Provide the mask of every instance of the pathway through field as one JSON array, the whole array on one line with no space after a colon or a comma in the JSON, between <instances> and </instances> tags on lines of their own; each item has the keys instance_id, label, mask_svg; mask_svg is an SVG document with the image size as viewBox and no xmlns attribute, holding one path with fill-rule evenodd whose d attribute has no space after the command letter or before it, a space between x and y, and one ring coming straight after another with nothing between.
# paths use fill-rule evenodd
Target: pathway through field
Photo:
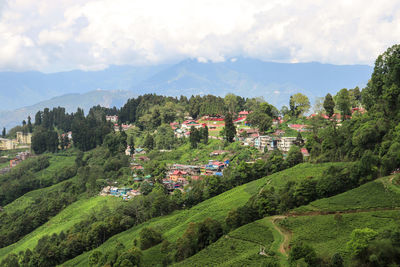
<instances>
[{"instance_id":1,"label":"pathway through field","mask_svg":"<svg viewBox=\"0 0 400 267\"><path fill-rule=\"evenodd\" d=\"M289 244L291 239L292 233L287 229L281 227L277 222L284 219L288 217L313 216L317 216L334 214L338 213L339 214L343 214L358 213L378 211L400 210L400 207L393 208L384 208L364 209L340 211L330 212L317 211L301 213L291 213L287 215L278 215L270 217L270 220L273 225L275 229L283 238L281 243L279 246L279 252L287 258L288 257L288 253L290 249Z\"/></svg>"}]
</instances>

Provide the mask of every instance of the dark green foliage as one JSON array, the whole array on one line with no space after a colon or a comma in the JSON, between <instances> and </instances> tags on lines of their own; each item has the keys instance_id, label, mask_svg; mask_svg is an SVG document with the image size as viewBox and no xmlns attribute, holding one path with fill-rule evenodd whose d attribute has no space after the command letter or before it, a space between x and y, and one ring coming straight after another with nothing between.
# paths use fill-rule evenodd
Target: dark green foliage
<instances>
[{"instance_id":1,"label":"dark green foliage","mask_svg":"<svg viewBox=\"0 0 400 267\"><path fill-rule=\"evenodd\" d=\"M292 145L288 153L288 155L286 161L289 167L292 167L298 164L303 162L303 155L299 147L295 145Z\"/></svg>"},{"instance_id":2,"label":"dark green foliage","mask_svg":"<svg viewBox=\"0 0 400 267\"><path fill-rule=\"evenodd\" d=\"M33 151L37 154L41 154L47 151L48 152L56 152L58 149L59 141L57 132L40 127L37 127L34 132L32 138L32 147Z\"/></svg>"},{"instance_id":3,"label":"dark green foliage","mask_svg":"<svg viewBox=\"0 0 400 267\"><path fill-rule=\"evenodd\" d=\"M175 138L174 133L172 129L169 125L165 124L163 124L157 128L157 132L154 139L155 139L155 141L157 149L170 149L174 147L175 143Z\"/></svg>"},{"instance_id":4,"label":"dark green foliage","mask_svg":"<svg viewBox=\"0 0 400 267\"><path fill-rule=\"evenodd\" d=\"M145 138L144 145L144 147L148 150L152 150L154 147L154 140L152 135L148 133L147 134Z\"/></svg>"},{"instance_id":5,"label":"dark green foliage","mask_svg":"<svg viewBox=\"0 0 400 267\"><path fill-rule=\"evenodd\" d=\"M180 261L191 256L195 254L217 240L222 236L223 232L222 226L219 222L214 220L210 218L206 218L203 222L197 223L190 223L188 227L182 237L178 239L176 245L176 249L175 260Z\"/></svg>"},{"instance_id":6,"label":"dark green foliage","mask_svg":"<svg viewBox=\"0 0 400 267\"><path fill-rule=\"evenodd\" d=\"M333 267L343 267L344 265L344 261L342 257L339 253L336 253L332 256L330 266Z\"/></svg>"},{"instance_id":7,"label":"dark green foliage","mask_svg":"<svg viewBox=\"0 0 400 267\"><path fill-rule=\"evenodd\" d=\"M291 248L289 255L289 261L291 262L295 262L301 259L305 259L303 260L310 266L317 266L320 260L318 259L315 251L310 245L302 243L298 243L294 244Z\"/></svg>"},{"instance_id":8,"label":"dark green foliage","mask_svg":"<svg viewBox=\"0 0 400 267\"><path fill-rule=\"evenodd\" d=\"M130 148L130 156L132 156L135 152L135 144L133 136L130 136L128 144Z\"/></svg>"},{"instance_id":9,"label":"dark green foliage","mask_svg":"<svg viewBox=\"0 0 400 267\"><path fill-rule=\"evenodd\" d=\"M2 131L2 137L5 138L6 136L6 128L4 127Z\"/></svg>"},{"instance_id":10,"label":"dark green foliage","mask_svg":"<svg viewBox=\"0 0 400 267\"><path fill-rule=\"evenodd\" d=\"M141 250L145 250L162 242L163 239L161 233L152 228L146 227L142 229L139 234L140 248Z\"/></svg>"},{"instance_id":11,"label":"dark green foliage","mask_svg":"<svg viewBox=\"0 0 400 267\"><path fill-rule=\"evenodd\" d=\"M142 261L142 253L138 248L134 247L122 253L118 258L113 266L118 267L128 267L132 266L132 267L136 266L140 266Z\"/></svg>"},{"instance_id":12,"label":"dark green foliage","mask_svg":"<svg viewBox=\"0 0 400 267\"><path fill-rule=\"evenodd\" d=\"M47 156L38 156L40 157L31 158L24 161L14 168L8 173L0 176L0 205L4 206L17 198L30 191L38 188L48 186L52 184L44 184L36 178L33 174L48 167L50 163Z\"/></svg>"},{"instance_id":13,"label":"dark green foliage","mask_svg":"<svg viewBox=\"0 0 400 267\"><path fill-rule=\"evenodd\" d=\"M327 115L331 118L334 113L335 102L334 101L332 95L328 93L325 97L324 101L323 106Z\"/></svg>"},{"instance_id":14,"label":"dark green foliage","mask_svg":"<svg viewBox=\"0 0 400 267\"><path fill-rule=\"evenodd\" d=\"M75 201L77 193L82 192L71 182L67 182L57 191L47 193L34 199L34 202L23 210L18 210L14 212L2 212L0 216L0 247L4 247L18 241L20 238L29 233L44 223L50 218L54 216L69 204Z\"/></svg>"},{"instance_id":15,"label":"dark green foliage","mask_svg":"<svg viewBox=\"0 0 400 267\"><path fill-rule=\"evenodd\" d=\"M201 139L201 135L199 131L193 126L190 128L190 132L189 141L192 149L197 148L197 144L199 143Z\"/></svg>"},{"instance_id":16,"label":"dark green foliage","mask_svg":"<svg viewBox=\"0 0 400 267\"><path fill-rule=\"evenodd\" d=\"M236 129L233 123L232 119L232 115L229 113L225 116L225 130L224 128L225 139L229 142L233 142L236 134Z\"/></svg>"},{"instance_id":17,"label":"dark green foliage","mask_svg":"<svg viewBox=\"0 0 400 267\"><path fill-rule=\"evenodd\" d=\"M201 128L200 133L202 141L204 144L208 144L208 139L209 131L207 125L203 128Z\"/></svg>"},{"instance_id":18,"label":"dark green foliage","mask_svg":"<svg viewBox=\"0 0 400 267\"><path fill-rule=\"evenodd\" d=\"M127 146L127 137L125 133L123 132L121 132L117 134L111 133L104 137L104 144L108 149L110 151L111 155L115 155L124 152Z\"/></svg>"},{"instance_id":19,"label":"dark green foliage","mask_svg":"<svg viewBox=\"0 0 400 267\"><path fill-rule=\"evenodd\" d=\"M339 91L336 96L336 104L337 108L340 112L342 119L343 120L344 120L349 116L351 115L351 105L350 98L348 90L344 88Z\"/></svg>"}]
</instances>

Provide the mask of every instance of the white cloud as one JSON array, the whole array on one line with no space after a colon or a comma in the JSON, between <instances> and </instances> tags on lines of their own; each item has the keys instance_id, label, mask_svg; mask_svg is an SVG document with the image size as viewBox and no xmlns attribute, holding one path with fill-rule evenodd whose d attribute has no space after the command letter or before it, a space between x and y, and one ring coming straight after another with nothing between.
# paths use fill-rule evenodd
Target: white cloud
<instances>
[{"instance_id":1,"label":"white cloud","mask_svg":"<svg viewBox=\"0 0 400 267\"><path fill-rule=\"evenodd\" d=\"M204 1L184 0L150 0L146 1L132 0L11 0L6 3L0 2L0 69L20 70L25 69L36 69L46 71L55 71L74 68L89 69L100 69L112 64L128 64L141 65L177 61L188 57L200 59L205 62L210 61L220 61L237 56L254 57L269 61L294 62L315 61L338 64L373 64L376 57L388 47L400 41L400 3L394 0L366 1L325 1L305 0L301 1L289 0L282 1L242 0L208 0Z\"/></svg>"}]
</instances>

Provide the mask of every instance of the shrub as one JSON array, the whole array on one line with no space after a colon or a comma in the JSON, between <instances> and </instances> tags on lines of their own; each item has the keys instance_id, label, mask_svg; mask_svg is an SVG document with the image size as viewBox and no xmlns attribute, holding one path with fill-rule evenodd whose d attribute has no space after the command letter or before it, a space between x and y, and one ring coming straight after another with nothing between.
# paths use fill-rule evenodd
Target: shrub
<instances>
[{"instance_id":1,"label":"shrub","mask_svg":"<svg viewBox=\"0 0 400 267\"><path fill-rule=\"evenodd\" d=\"M160 233L154 229L149 227L146 227L142 229L139 235L140 244L140 248L143 250L147 249L162 242L162 237L161 233Z\"/></svg>"}]
</instances>

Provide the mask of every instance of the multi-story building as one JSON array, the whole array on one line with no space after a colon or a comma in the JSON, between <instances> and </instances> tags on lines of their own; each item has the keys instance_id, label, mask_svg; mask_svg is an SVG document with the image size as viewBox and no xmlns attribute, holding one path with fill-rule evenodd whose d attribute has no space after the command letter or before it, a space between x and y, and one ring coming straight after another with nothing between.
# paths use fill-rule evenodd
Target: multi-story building
<instances>
[{"instance_id":1,"label":"multi-story building","mask_svg":"<svg viewBox=\"0 0 400 267\"><path fill-rule=\"evenodd\" d=\"M16 135L16 140L18 144L31 144L32 134L33 133L29 133L17 132Z\"/></svg>"},{"instance_id":2,"label":"multi-story building","mask_svg":"<svg viewBox=\"0 0 400 267\"><path fill-rule=\"evenodd\" d=\"M8 150L15 149L16 145L16 143L14 141L10 139L0 138L0 150Z\"/></svg>"}]
</instances>

